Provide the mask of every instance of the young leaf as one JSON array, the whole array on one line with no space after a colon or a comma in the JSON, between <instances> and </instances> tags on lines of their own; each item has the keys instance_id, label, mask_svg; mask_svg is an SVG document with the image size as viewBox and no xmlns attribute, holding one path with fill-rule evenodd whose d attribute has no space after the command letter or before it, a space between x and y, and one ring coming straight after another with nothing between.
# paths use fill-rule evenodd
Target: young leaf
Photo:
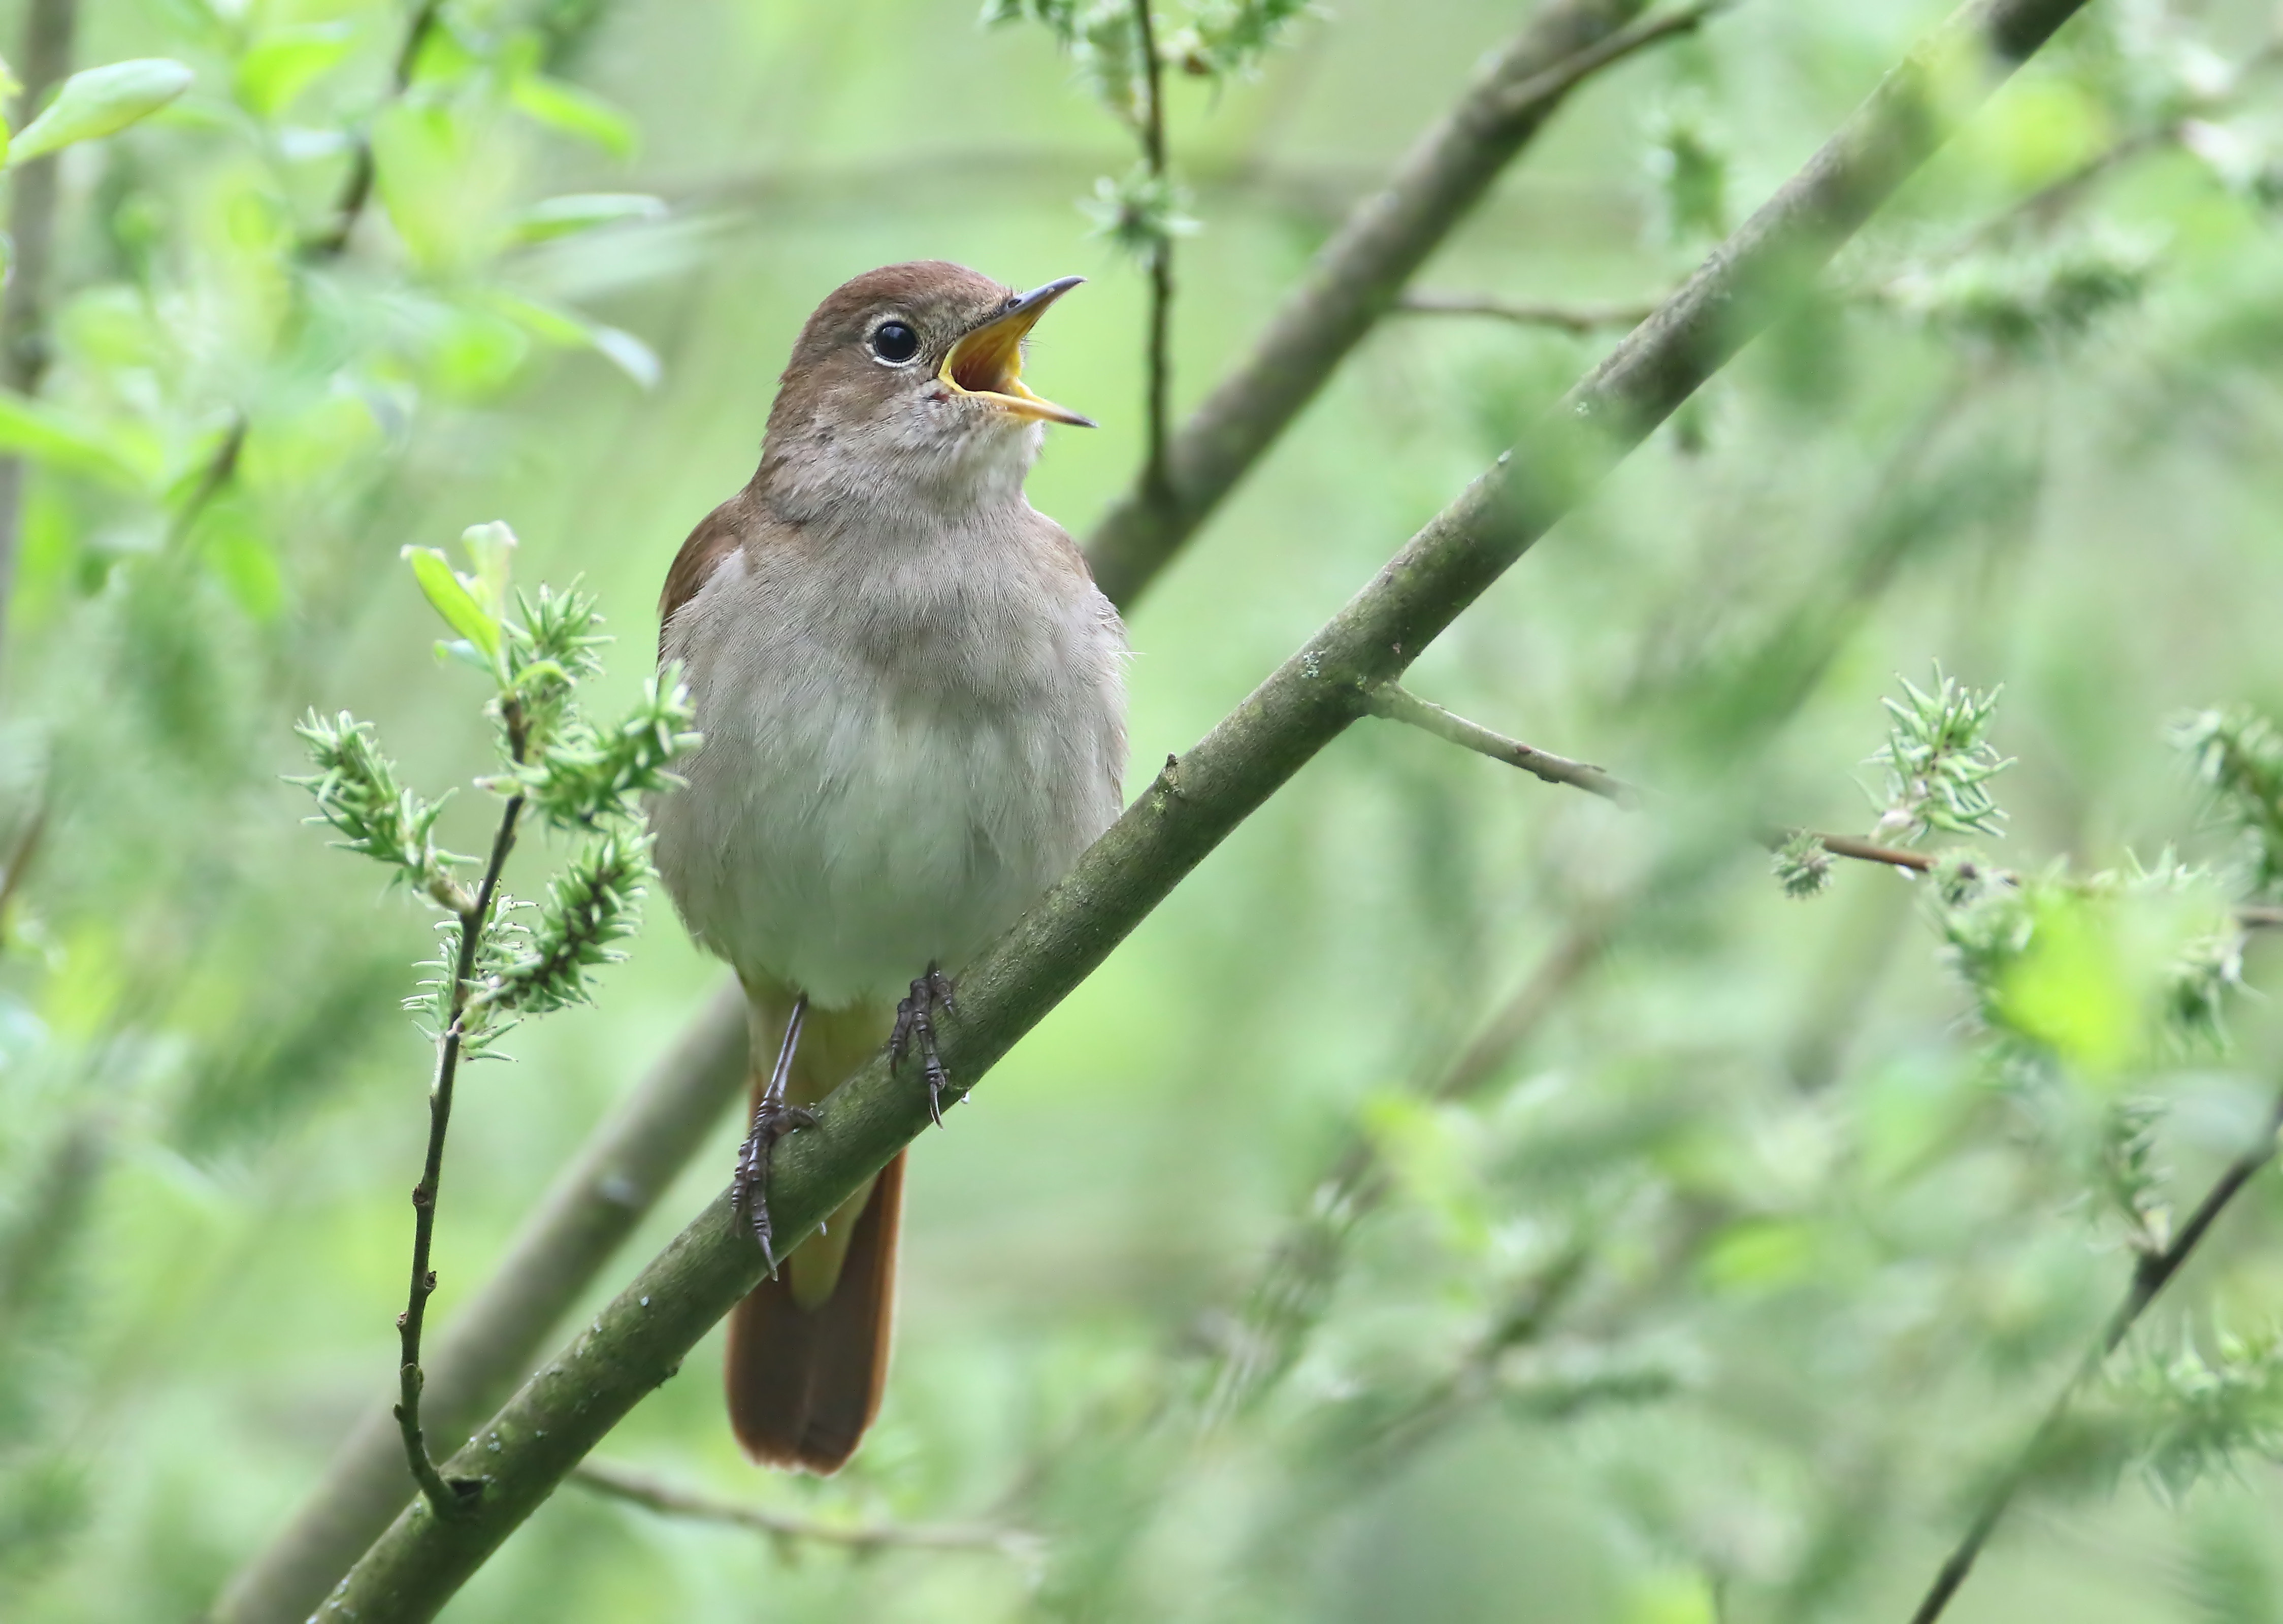
<instances>
[{"instance_id":1,"label":"young leaf","mask_svg":"<svg viewBox=\"0 0 2283 1624\"><path fill-rule=\"evenodd\" d=\"M425 596L443 619L455 630L496 661L500 649L501 633L497 618L487 613L469 589L469 583L453 570L440 550L406 546L401 554L410 565Z\"/></svg>"},{"instance_id":2,"label":"young leaf","mask_svg":"<svg viewBox=\"0 0 2283 1624\"><path fill-rule=\"evenodd\" d=\"M99 138L123 129L183 95L195 79L191 67L166 59L144 59L120 62L75 74L66 80L50 106L15 137L5 160L11 168L74 143Z\"/></svg>"},{"instance_id":3,"label":"young leaf","mask_svg":"<svg viewBox=\"0 0 2283 1624\"><path fill-rule=\"evenodd\" d=\"M465 528L461 543L475 569L474 593L481 607L495 618L503 617L507 609L514 549L519 544L514 532L504 521L495 520Z\"/></svg>"},{"instance_id":4,"label":"young leaf","mask_svg":"<svg viewBox=\"0 0 2283 1624\"><path fill-rule=\"evenodd\" d=\"M515 79L508 95L512 105L532 120L562 134L592 143L621 161L633 156L637 142L636 126L624 112L597 96L573 85L534 73Z\"/></svg>"},{"instance_id":5,"label":"young leaf","mask_svg":"<svg viewBox=\"0 0 2283 1624\"><path fill-rule=\"evenodd\" d=\"M261 118L274 118L285 110L301 92L345 59L355 43L354 30L344 21L288 26L267 31L239 57L234 76L234 90L240 103Z\"/></svg>"},{"instance_id":6,"label":"young leaf","mask_svg":"<svg viewBox=\"0 0 2283 1624\"><path fill-rule=\"evenodd\" d=\"M625 221L661 219L670 212L662 199L643 193L612 193L608 194L572 194L548 199L521 210L507 226L509 242L518 245L534 244Z\"/></svg>"}]
</instances>

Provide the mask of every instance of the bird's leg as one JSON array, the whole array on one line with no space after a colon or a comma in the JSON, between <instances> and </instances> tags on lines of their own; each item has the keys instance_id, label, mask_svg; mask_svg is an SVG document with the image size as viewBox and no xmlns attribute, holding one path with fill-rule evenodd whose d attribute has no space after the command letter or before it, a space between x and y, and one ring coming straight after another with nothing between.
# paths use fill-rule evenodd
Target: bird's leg
<instances>
[{"instance_id":1,"label":"bird's leg","mask_svg":"<svg viewBox=\"0 0 2283 1624\"><path fill-rule=\"evenodd\" d=\"M784 1102L808 998L802 993L793 1003L767 1086L755 1106L749 1135L741 1147L730 1191L732 1211L745 1211L775 1278L779 1260L774 1250L768 1198L773 1146L779 1139L799 1128L817 1126L819 1119L813 1111Z\"/></svg>"},{"instance_id":2,"label":"bird's leg","mask_svg":"<svg viewBox=\"0 0 2283 1624\"><path fill-rule=\"evenodd\" d=\"M953 985L931 962L923 976L910 982L909 995L900 1002L890 1042L891 1068L900 1066L912 1046L916 1042L929 1089L930 1114L936 1127L941 1128L940 1097L950 1080L938 1052L932 1019L935 1010L956 1012Z\"/></svg>"}]
</instances>

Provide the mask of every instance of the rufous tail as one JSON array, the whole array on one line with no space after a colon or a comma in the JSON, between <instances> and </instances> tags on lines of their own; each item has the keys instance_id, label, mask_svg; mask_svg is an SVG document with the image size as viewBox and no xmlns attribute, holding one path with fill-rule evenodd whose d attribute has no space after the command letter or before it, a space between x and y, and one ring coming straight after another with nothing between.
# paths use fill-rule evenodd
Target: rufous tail
<instances>
[{"instance_id":1,"label":"rufous tail","mask_svg":"<svg viewBox=\"0 0 2283 1624\"><path fill-rule=\"evenodd\" d=\"M905 1156L902 1152L784 1258L775 1279L765 1279L735 1308L729 1320L726 1386L732 1428L744 1451L759 1464L830 1475L850 1459L879 1409L889 1359ZM889 1024L884 1011L860 1010L809 1012L787 1093L791 1104L814 1104L880 1044ZM750 983L757 1090L763 1083L791 997Z\"/></svg>"}]
</instances>

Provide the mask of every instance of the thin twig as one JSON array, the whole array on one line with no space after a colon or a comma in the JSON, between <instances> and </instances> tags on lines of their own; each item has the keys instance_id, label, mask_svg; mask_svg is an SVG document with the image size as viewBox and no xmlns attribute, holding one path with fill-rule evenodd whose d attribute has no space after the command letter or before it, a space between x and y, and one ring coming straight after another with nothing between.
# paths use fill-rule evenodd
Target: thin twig
<instances>
[{"instance_id":1,"label":"thin twig","mask_svg":"<svg viewBox=\"0 0 2283 1624\"><path fill-rule=\"evenodd\" d=\"M2167 1247L2140 1255L2123 1297L2073 1375L2058 1394L2031 1436L1987 1495L1963 1536L1947 1558L1912 1617L1911 1624L1935 1624L1960 1589L2014 1498L2047 1454L2078 1391L2099 1372L2154 1300L2177 1275L2226 1206L2276 1155L2279 1133L2283 1133L2283 1092L2277 1093L2261 1136L2227 1166Z\"/></svg>"},{"instance_id":2,"label":"thin twig","mask_svg":"<svg viewBox=\"0 0 2283 1624\"><path fill-rule=\"evenodd\" d=\"M685 1032L657 1060L540 1198L485 1282L467 1296L423 1353L423 1430L440 1437L464 1435L497 1406L532 1368L547 1336L700 1149L748 1083L747 1005L733 980L721 985ZM372 1404L340 1443L292 1516L234 1573L210 1611L211 1624L299 1624L317 1608L326 1592L405 1503L405 1457L392 1398Z\"/></svg>"},{"instance_id":3,"label":"thin twig","mask_svg":"<svg viewBox=\"0 0 2283 1624\"><path fill-rule=\"evenodd\" d=\"M400 1398L394 1412L411 1472L440 1517L457 1515L464 1503L456 1486L444 1478L426 1449L420 1417L420 1399L424 1378L419 1359L425 1307L437 1284L430 1258L444 1151L469 1001L478 956L496 900L499 880L514 842L526 797L518 792L504 806L479 887L470 906L458 914L458 940L447 1007L448 1019L439 1036L436 1076L430 1097L431 1122L422 1178L412 1192L416 1225L406 1311L400 1316ZM512 758L523 761L526 743L518 714L510 701L505 713Z\"/></svg>"},{"instance_id":4,"label":"thin twig","mask_svg":"<svg viewBox=\"0 0 2283 1624\"><path fill-rule=\"evenodd\" d=\"M992 1550L1026 1565L1035 1563L1043 1553L1043 1540L1027 1530L990 1525L838 1523L695 1493L618 1463L589 1458L571 1473L572 1480L592 1491L668 1515L729 1524L760 1533L776 1542L794 1541L841 1547L861 1553L892 1548L931 1550Z\"/></svg>"},{"instance_id":5,"label":"thin twig","mask_svg":"<svg viewBox=\"0 0 2283 1624\"><path fill-rule=\"evenodd\" d=\"M377 172L370 129L356 133L350 172L334 207L332 224L304 243L304 251L314 257L331 258L343 254L370 199ZM442 0L421 0L402 42L392 74L388 99L394 100L408 89L421 51L438 20Z\"/></svg>"},{"instance_id":6,"label":"thin twig","mask_svg":"<svg viewBox=\"0 0 2283 1624\"><path fill-rule=\"evenodd\" d=\"M1643 792L1600 767L1554 754L1495 732L1417 697L1395 682L1387 682L1370 690L1366 703L1370 714L1416 727L1457 745L1527 771L1545 782L1578 788L1627 808L1640 805Z\"/></svg>"},{"instance_id":7,"label":"thin twig","mask_svg":"<svg viewBox=\"0 0 2283 1624\"><path fill-rule=\"evenodd\" d=\"M1161 229L1152 239L1149 262L1150 293L1148 328L1146 416L1147 442L1142 488L1153 505L1166 504L1172 496L1165 458L1169 431L1170 354L1169 335L1173 289L1172 238ZM1168 179L1163 97L1163 66L1156 39L1151 0L1132 0L1144 71L1146 105L1140 129L1145 161L1154 184L1163 192Z\"/></svg>"},{"instance_id":8,"label":"thin twig","mask_svg":"<svg viewBox=\"0 0 2283 1624\"><path fill-rule=\"evenodd\" d=\"M1416 291L1401 295L1394 308L1398 313L1425 316L1486 317L1524 325L1552 327L1582 336L1614 328L1632 328L1655 310L1655 303L1569 304L1503 300L1489 296Z\"/></svg>"}]
</instances>

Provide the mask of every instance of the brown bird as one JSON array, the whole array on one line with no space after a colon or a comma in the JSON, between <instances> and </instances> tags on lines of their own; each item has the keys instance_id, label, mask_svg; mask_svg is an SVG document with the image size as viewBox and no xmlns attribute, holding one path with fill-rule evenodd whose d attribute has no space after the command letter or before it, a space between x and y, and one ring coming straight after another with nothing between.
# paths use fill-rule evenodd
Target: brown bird
<instances>
[{"instance_id":1,"label":"brown bird","mask_svg":"<svg viewBox=\"0 0 2283 1624\"><path fill-rule=\"evenodd\" d=\"M766 1205L769 1147L886 1038L897 1061L916 1046L934 1105L945 1081L931 1027L961 966L1060 877L1117 816L1126 758L1125 629L1065 532L1029 506L1023 487L1048 423L1090 424L1032 393L1020 379L1025 335L1076 277L1020 294L960 265L923 261L867 272L830 294L805 325L780 381L756 474L692 532L670 568L661 602L660 664L681 661L705 741L684 769L688 786L651 807L658 867L693 937L736 968L748 996L756 1110L731 1194L747 1211L773 1270L730 1317L726 1386L736 1435L756 1461L829 1473L846 1462L877 1410L887 1362L904 1155L775 1262Z\"/></svg>"}]
</instances>

